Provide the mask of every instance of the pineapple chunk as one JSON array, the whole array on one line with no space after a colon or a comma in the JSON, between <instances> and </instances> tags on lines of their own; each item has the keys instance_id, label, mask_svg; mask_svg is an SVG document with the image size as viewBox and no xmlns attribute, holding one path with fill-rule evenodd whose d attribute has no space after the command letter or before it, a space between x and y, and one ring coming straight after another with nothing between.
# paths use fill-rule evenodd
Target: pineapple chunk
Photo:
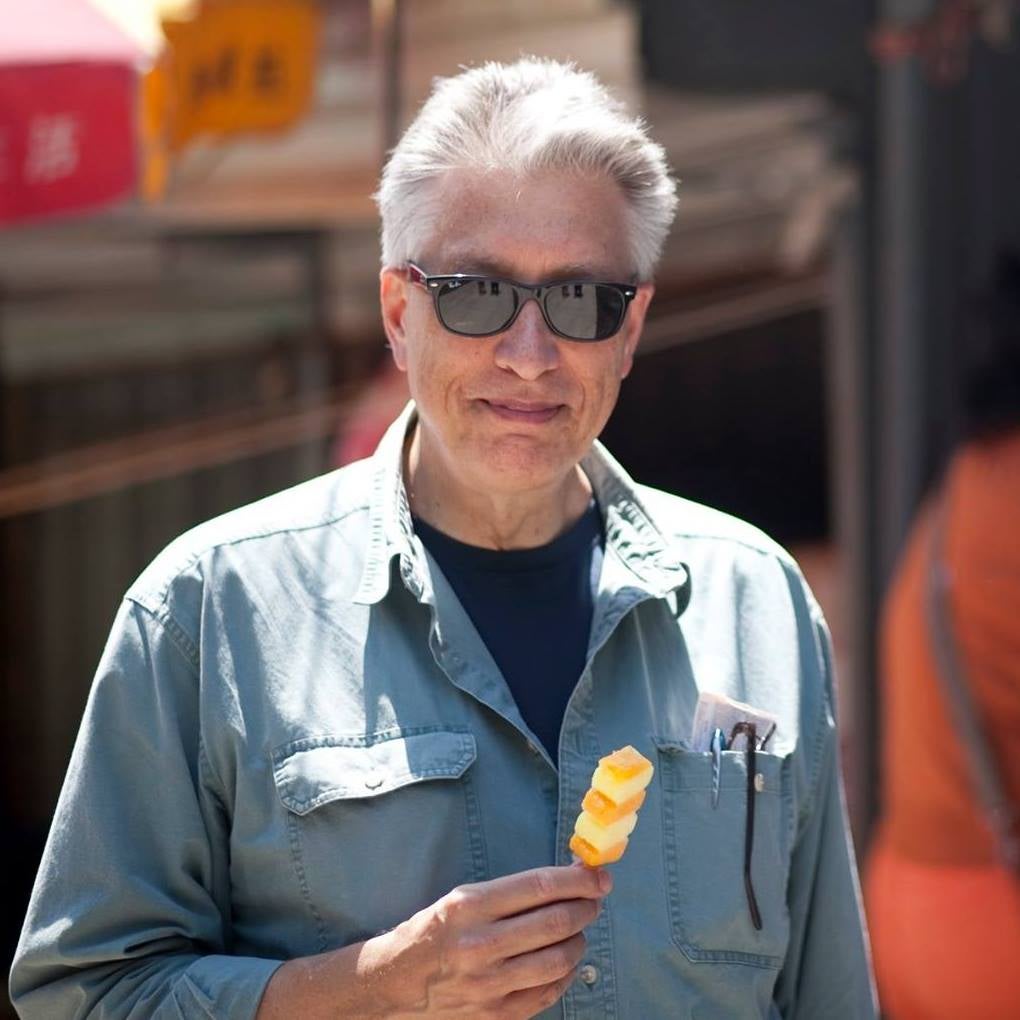
<instances>
[{"instance_id":1,"label":"pineapple chunk","mask_svg":"<svg viewBox=\"0 0 1020 1020\"><path fill-rule=\"evenodd\" d=\"M646 787L651 780L653 769L651 763L646 760L643 768L636 768L627 761L623 767L618 767L613 760L615 756L633 748L626 748L600 760L599 765L593 774L591 786L616 804L622 804L629 800Z\"/></svg>"},{"instance_id":2,"label":"pineapple chunk","mask_svg":"<svg viewBox=\"0 0 1020 1020\"><path fill-rule=\"evenodd\" d=\"M609 770L615 775L622 779L631 777L639 773L651 772L651 763L630 744L600 759L599 764Z\"/></svg>"},{"instance_id":3,"label":"pineapple chunk","mask_svg":"<svg viewBox=\"0 0 1020 1020\"><path fill-rule=\"evenodd\" d=\"M582 811L575 824L575 833L601 852L604 852L621 841L625 841L636 825L637 819L636 813L632 812L608 826L603 826L596 822L587 812Z\"/></svg>"}]
</instances>

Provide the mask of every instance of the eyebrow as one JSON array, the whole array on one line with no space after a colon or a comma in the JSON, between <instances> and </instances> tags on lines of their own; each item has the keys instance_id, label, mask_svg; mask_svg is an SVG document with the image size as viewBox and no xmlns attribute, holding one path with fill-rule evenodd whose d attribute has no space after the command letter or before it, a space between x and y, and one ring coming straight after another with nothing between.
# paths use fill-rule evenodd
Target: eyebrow
<instances>
[{"instance_id":1,"label":"eyebrow","mask_svg":"<svg viewBox=\"0 0 1020 1020\"><path fill-rule=\"evenodd\" d=\"M505 264L488 257L474 255L468 252L454 253L446 260L451 268L449 272L470 275L483 275L502 279L517 280L515 273ZM583 265L579 263L567 263L556 268L545 276L542 281L525 281L521 280L516 282L549 282L583 280L609 280L613 274L594 269L589 265Z\"/></svg>"}]
</instances>

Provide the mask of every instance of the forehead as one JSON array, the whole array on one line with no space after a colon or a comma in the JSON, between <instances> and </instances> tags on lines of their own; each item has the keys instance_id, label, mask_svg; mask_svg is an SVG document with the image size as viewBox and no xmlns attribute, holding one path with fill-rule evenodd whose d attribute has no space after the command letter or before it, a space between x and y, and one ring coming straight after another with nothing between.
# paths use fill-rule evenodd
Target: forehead
<instances>
[{"instance_id":1,"label":"forehead","mask_svg":"<svg viewBox=\"0 0 1020 1020\"><path fill-rule=\"evenodd\" d=\"M634 274L630 253L626 202L617 184L607 178L554 170L524 177L502 172L454 171L439 180L431 197L433 214L431 234L419 257L428 272L484 272L535 282L552 278L579 277L626 280Z\"/></svg>"}]
</instances>

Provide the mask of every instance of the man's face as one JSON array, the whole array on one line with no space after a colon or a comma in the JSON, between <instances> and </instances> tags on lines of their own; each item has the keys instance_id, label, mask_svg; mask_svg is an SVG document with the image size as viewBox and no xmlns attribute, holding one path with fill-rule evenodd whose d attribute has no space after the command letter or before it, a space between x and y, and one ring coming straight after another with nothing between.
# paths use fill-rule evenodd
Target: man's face
<instances>
[{"instance_id":1,"label":"man's face","mask_svg":"<svg viewBox=\"0 0 1020 1020\"><path fill-rule=\"evenodd\" d=\"M397 365L406 372L420 418L420 462L423 469L458 486L493 494L523 493L561 485L601 432L616 402L620 384L630 368L653 288L640 286L618 334L601 342L577 342L560 338L548 329L536 301L526 303L509 329L492 337L472 338L449 333L436 318L431 294L398 271L384 270L381 287L384 321ZM414 259L427 274L476 273L533 284L578 279L627 283L631 278L625 201L616 184L604 179L554 171L523 179L508 174L456 172L444 177L435 196L439 211L430 242Z\"/></svg>"}]
</instances>

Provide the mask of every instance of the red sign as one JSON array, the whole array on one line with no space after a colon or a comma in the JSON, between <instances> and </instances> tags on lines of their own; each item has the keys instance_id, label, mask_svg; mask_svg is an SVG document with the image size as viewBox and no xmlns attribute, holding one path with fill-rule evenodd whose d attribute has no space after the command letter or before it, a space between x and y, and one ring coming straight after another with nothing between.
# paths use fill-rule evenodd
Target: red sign
<instances>
[{"instance_id":1,"label":"red sign","mask_svg":"<svg viewBox=\"0 0 1020 1020\"><path fill-rule=\"evenodd\" d=\"M122 198L134 189L138 173L136 110L138 73L122 62L69 62L37 66L28 64L0 66L0 223L42 217L57 213L93 209Z\"/></svg>"}]
</instances>

